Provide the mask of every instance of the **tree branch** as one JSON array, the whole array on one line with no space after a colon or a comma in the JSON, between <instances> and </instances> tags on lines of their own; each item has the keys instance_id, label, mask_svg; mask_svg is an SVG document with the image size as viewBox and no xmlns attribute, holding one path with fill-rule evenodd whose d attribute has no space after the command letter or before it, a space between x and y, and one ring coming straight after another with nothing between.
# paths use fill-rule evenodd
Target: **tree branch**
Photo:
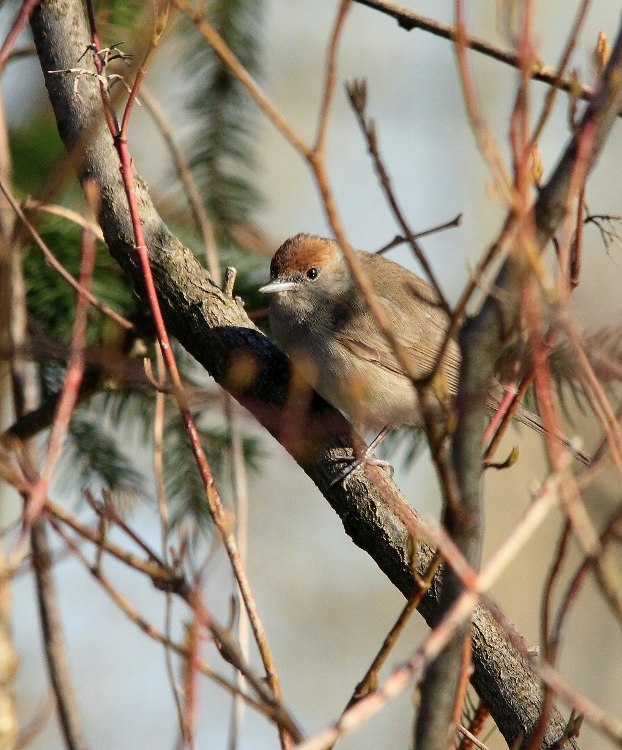
<instances>
[{"instance_id":1,"label":"tree branch","mask_svg":"<svg viewBox=\"0 0 622 750\"><path fill-rule=\"evenodd\" d=\"M400 27L408 31L415 29L421 29L436 36L452 41L456 40L456 29L452 26L423 15L389 0L354 0L359 3L394 18ZM592 88L567 77L560 78L557 70L552 66L536 58L531 74L531 78L570 93L578 91L581 99L589 101L594 93ZM465 40L465 45L477 52L514 68L520 68L520 59L517 53L497 46L484 39L469 35Z\"/></svg>"},{"instance_id":2,"label":"tree branch","mask_svg":"<svg viewBox=\"0 0 622 750\"><path fill-rule=\"evenodd\" d=\"M137 194L158 295L168 329L209 372L274 435L281 433L281 419L287 403L291 373L287 359L250 321L238 303L218 289L190 252L168 230L153 207L143 181L137 180ZM106 128L97 84L84 78L79 83L79 98L75 96L73 75L52 75L47 71L73 68L89 42L80 3L76 0L45 0L34 12L31 24L46 84L62 138L82 180L89 176L97 180L101 191L100 223L111 253L124 269L139 294L143 294L142 276L133 247L132 230L114 149ZM294 437L284 446L317 485L340 517L351 539L369 554L405 596L410 596L415 587L411 567L413 530L417 528L416 515L389 478L373 466L353 477L346 492L341 484L330 487L336 457L351 453L356 444L362 447L346 419L317 396L313 397L306 419ZM474 685L510 745L522 733L527 734L537 721L541 699L540 682L489 613L479 606L475 613L473 631ZM432 627L439 620L438 576L419 609ZM563 733L566 724L558 713L552 718L544 742L550 744ZM418 550L418 566L422 574L434 553L424 544Z\"/></svg>"},{"instance_id":3,"label":"tree branch","mask_svg":"<svg viewBox=\"0 0 622 750\"><path fill-rule=\"evenodd\" d=\"M83 750L87 747L82 731L80 716L72 686L58 607L58 602L52 574L50 549L44 519L40 516L33 525L30 537L34 565L36 572L36 583L44 645L50 678L57 700L58 714L68 750Z\"/></svg>"}]
</instances>

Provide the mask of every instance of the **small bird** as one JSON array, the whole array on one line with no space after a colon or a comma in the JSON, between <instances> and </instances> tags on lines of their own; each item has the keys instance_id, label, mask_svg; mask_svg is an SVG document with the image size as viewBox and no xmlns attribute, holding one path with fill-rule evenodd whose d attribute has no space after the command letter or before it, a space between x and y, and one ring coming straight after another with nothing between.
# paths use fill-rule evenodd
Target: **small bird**
<instances>
[{"instance_id":1,"label":"small bird","mask_svg":"<svg viewBox=\"0 0 622 750\"><path fill-rule=\"evenodd\" d=\"M357 428L380 431L379 437L370 446L369 454L390 428L405 425L420 425L423 421L417 392L386 338L378 329L364 297L353 278L337 243L332 240L306 234L299 234L285 241L273 256L270 269L271 281L259 290L273 295L269 309L271 330L276 341L293 360L301 365L308 381L325 400L342 411ZM396 338L406 351L412 374L418 379L431 375L449 325L448 315L441 307L431 286L412 272L383 256L357 250L358 258L386 312ZM457 393L461 351L453 339L446 348L439 370L443 387L437 388L439 417L443 414L442 392ZM524 408L515 417L541 432L546 431L538 417Z\"/></svg>"}]
</instances>

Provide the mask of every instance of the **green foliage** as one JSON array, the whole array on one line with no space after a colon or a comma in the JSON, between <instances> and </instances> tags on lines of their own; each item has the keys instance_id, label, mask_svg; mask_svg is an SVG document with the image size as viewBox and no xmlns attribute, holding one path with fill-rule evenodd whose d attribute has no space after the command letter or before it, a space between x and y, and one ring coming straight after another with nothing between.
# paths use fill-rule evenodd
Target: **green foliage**
<instances>
[{"instance_id":1,"label":"green foliage","mask_svg":"<svg viewBox=\"0 0 622 750\"><path fill-rule=\"evenodd\" d=\"M9 144L13 165L13 180L15 191L28 195L36 192L65 153L56 125L49 111L42 112L19 128L11 130L9 134Z\"/></svg>"},{"instance_id":2,"label":"green foliage","mask_svg":"<svg viewBox=\"0 0 622 750\"><path fill-rule=\"evenodd\" d=\"M128 495L137 495L144 494L144 480L141 474L135 470L126 455L120 451L115 440L103 430L97 417L88 418L83 414L75 414L70 424L68 445L63 458L63 477L66 483L83 488L95 484L113 492Z\"/></svg>"},{"instance_id":3,"label":"green foliage","mask_svg":"<svg viewBox=\"0 0 622 750\"><path fill-rule=\"evenodd\" d=\"M184 32L194 39L185 64L192 76L193 90L191 106L197 122L201 124L192 147L192 165L205 199L206 205L219 242L226 240L226 244L236 245L230 231L236 224L248 224L259 201L259 194L252 181L255 162L252 145L256 138L257 127L250 99L243 87L194 29L188 26ZM250 73L256 75L258 71L259 35L263 3L256 0L216 0L208 7L208 18L230 48Z\"/></svg>"},{"instance_id":4,"label":"green foliage","mask_svg":"<svg viewBox=\"0 0 622 750\"><path fill-rule=\"evenodd\" d=\"M70 340L75 312L76 292L54 269L47 265L39 248L33 244L26 246L24 257L24 273L26 288L28 312L32 327L39 333L53 340L66 343ZM120 268L104 247L100 245L97 252L92 288L93 294L122 314L133 314L136 308L135 298ZM52 216L46 218L38 229L42 238L58 260L76 279L79 275L82 241L81 229L65 220ZM103 343L106 334L107 318L91 307L89 313L88 344Z\"/></svg>"},{"instance_id":5,"label":"green foliage","mask_svg":"<svg viewBox=\"0 0 622 750\"><path fill-rule=\"evenodd\" d=\"M129 441L135 441L142 445L151 443L153 436L153 428L155 409L155 402L153 389L145 387L137 387L129 388L124 387L106 390L93 399L93 408L110 420L112 426L117 433L123 431Z\"/></svg>"},{"instance_id":6,"label":"green foliage","mask_svg":"<svg viewBox=\"0 0 622 750\"><path fill-rule=\"evenodd\" d=\"M104 40L104 44L116 44L127 38L127 33L143 27L145 18L145 3L140 0L95 0L94 5L98 30L101 39ZM132 54L132 50L121 47L121 51Z\"/></svg>"},{"instance_id":7,"label":"green foliage","mask_svg":"<svg viewBox=\"0 0 622 750\"><path fill-rule=\"evenodd\" d=\"M193 518L199 530L205 532L211 524L206 498L206 492L190 447L186 433L180 418L177 416L168 422L165 432L164 473L167 498L172 507L171 522L173 528L185 518ZM217 481L224 479L226 484L225 472L230 466L230 454L231 438L228 430L210 426L198 429L202 446L211 470ZM258 442L251 438L243 438L243 451L246 464L252 469L257 469L259 460L263 455ZM201 423L201 415L197 415L197 424Z\"/></svg>"},{"instance_id":8,"label":"green foliage","mask_svg":"<svg viewBox=\"0 0 622 750\"><path fill-rule=\"evenodd\" d=\"M172 528L185 519L192 519L200 533L208 532L211 524L204 487L176 403L168 396L164 416L164 442L163 467L167 500L170 510ZM223 486L230 484L230 433L224 424L218 390L211 388L203 368L178 344L174 344L175 355L182 378L188 386L194 406L193 414L203 449L212 472L217 482ZM123 432L127 441L135 441L142 446L152 446L155 402L153 389L145 388L112 390L98 396L96 411L109 420L115 433ZM242 437L244 460L249 469L258 470L263 454L259 441L252 438Z\"/></svg>"},{"instance_id":9,"label":"green foliage","mask_svg":"<svg viewBox=\"0 0 622 750\"><path fill-rule=\"evenodd\" d=\"M192 164L206 200L206 206L215 229L221 266L233 265L238 270L235 291L250 307L262 307L266 301L256 291L268 276L267 259L246 252L235 238L235 227L250 225L260 196L253 183L255 164L252 145L256 138L255 116L250 98L189 23L182 32L192 39L192 50L186 62L193 87L192 113L200 127L192 151ZM82 488L88 485L145 497L144 479L130 462L134 447L152 446L155 393L148 385L105 382L102 377L102 390L74 414L63 465L64 482ZM45 262L39 249L31 244L24 248L24 269L30 332L51 341L67 344L71 338L76 298L74 290ZM166 399L164 473L173 524L190 517L201 531L210 527L205 491L172 397ZM223 488L230 484L230 439L219 400L215 405L205 372L179 346L175 346L181 373L199 403L193 409L202 444L213 474ZM53 122L47 115L10 135L18 193L39 191L64 153ZM250 0L217 0L209 5L209 18L244 65L255 75L258 69L258 37L263 3ZM95 6L99 31L105 45L126 41L123 53L139 53L132 45L141 45L138 29L145 26L145 5L137 0L97 0ZM105 247L98 248L91 291L118 312L136 321L144 310ZM59 261L76 279L79 273L82 241L81 230L64 219L45 216L38 224L39 233ZM65 364L43 359L39 369L43 398L53 397L61 389L65 374ZM87 338L90 345L109 343L111 322L91 307ZM257 440L243 439L244 456L250 468L257 466L261 453ZM194 231L187 241L201 259L204 252ZM79 207L81 201L66 193L62 199ZM147 347L154 347L146 332Z\"/></svg>"}]
</instances>

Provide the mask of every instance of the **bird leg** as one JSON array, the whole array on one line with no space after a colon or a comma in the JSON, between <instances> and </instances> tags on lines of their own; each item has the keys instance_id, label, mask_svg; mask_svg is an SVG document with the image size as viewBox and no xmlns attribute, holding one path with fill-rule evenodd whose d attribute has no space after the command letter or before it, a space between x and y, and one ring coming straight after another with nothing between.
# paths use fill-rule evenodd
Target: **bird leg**
<instances>
[{"instance_id":1,"label":"bird leg","mask_svg":"<svg viewBox=\"0 0 622 750\"><path fill-rule=\"evenodd\" d=\"M343 481L345 487L350 476L358 469L366 465L375 465L384 468L392 478L394 469L390 462L375 457L373 454L377 447L386 436L392 427L385 426L366 449L362 456L353 455L353 456L343 459L346 465L331 482L331 487Z\"/></svg>"}]
</instances>

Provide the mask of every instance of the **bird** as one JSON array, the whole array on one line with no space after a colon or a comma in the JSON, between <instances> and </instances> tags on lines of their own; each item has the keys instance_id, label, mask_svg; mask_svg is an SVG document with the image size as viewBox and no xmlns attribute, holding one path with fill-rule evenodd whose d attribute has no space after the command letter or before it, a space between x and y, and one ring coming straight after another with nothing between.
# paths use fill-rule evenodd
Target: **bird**
<instances>
[{"instance_id":1,"label":"bird","mask_svg":"<svg viewBox=\"0 0 622 750\"><path fill-rule=\"evenodd\" d=\"M327 401L342 412L359 430L379 432L364 456L357 459L340 480L364 462L386 463L373 458L373 450L390 429L404 425L422 425L423 416L418 392L412 381L426 378L433 373L450 324L450 319L433 288L416 274L382 255L355 250L359 261L386 313L394 335L404 351L409 367L409 375L396 356L393 347L378 328L364 296L354 279L337 242L331 239L300 233L286 240L274 254L270 267L270 281L258 291L272 295L269 307L270 328L277 343L301 368L311 386ZM450 339L438 367L442 382L431 408L442 418L446 411L444 393L455 396L457 392L461 355L457 341ZM544 433L546 429L538 416L521 406L515 418ZM503 386L495 382L489 398L491 406L498 405Z\"/></svg>"}]
</instances>

